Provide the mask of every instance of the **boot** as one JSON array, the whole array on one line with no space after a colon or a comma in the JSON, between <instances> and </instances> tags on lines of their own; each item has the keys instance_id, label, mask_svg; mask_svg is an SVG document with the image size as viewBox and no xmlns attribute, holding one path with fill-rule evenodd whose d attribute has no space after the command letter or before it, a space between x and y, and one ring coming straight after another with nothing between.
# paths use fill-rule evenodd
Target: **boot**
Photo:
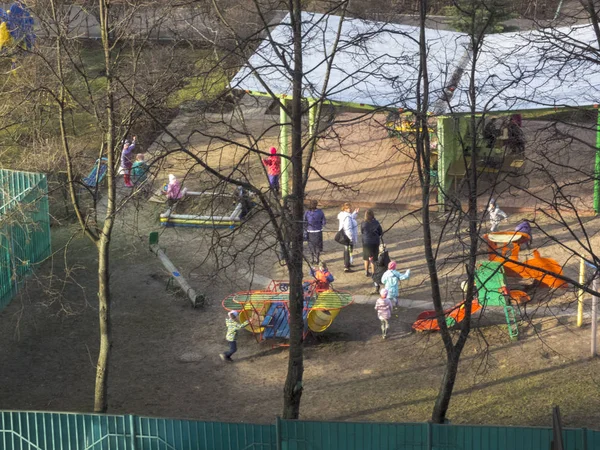
<instances>
[{"instance_id":1,"label":"boot","mask_svg":"<svg viewBox=\"0 0 600 450\"><path fill-rule=\"evenodd\" d=\"M130 174L126 173L125 172L124 177L125 186L129 187L133 187L133 185L130 178Z\"/></svg>"}]
</instances>

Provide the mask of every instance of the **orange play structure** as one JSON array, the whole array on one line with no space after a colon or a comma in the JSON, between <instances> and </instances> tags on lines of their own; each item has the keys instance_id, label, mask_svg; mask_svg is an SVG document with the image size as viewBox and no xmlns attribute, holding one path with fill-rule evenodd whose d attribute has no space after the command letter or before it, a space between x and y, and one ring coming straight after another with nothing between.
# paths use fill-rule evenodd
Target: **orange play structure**
<instances>
[{"instance_id":1,"label":"orange play structure","mask_svg":"<svg viewBox=\"0 0 600 450\"><path fill-rule=\"evenodd\" d=\"M436 331L440 329L438 322L436 319L436 312L433 310L429 311L425 311L417 316L417 320L413 323L412 328L417 331ZM448 327L454 326L456 324L461 322L464 319L466 312L464 301L444 311L445 320ZM471 314L473 314L481 309L482 307L478 301L474 299L471 306Z\"/></svg>"},{"instance_id":2,"label":"orange play structure","mask_svg":"<svg viewBox=\"0 0 600 450\"><path fill-rule=\"evenodd\" d=\"M527 234L519 232L509 231L487 233L484 237L490 249L488 257L490 261L495 261L502 264L506 275L510 277L517 277L536 280L541 284L551 288L565 287L567 283L552 275L563 275L562 266L554 259L542 257L537 249L533 251L533 257L524 261L523 263L536 268L525 267L511 261L519 261L519 256L520 246L528 242L530 238Z\"/></svg>"}]
</instances>

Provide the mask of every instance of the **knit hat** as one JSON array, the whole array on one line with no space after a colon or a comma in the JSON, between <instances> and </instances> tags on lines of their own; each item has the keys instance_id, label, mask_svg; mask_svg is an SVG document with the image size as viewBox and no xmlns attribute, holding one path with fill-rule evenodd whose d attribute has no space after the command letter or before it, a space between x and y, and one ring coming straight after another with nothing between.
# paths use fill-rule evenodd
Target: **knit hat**
<instances>
[{"instance_id":1,"label":"knit hat","mask_svg":"<svg viewBox=\"0 0 600 450\"><path fill-rule=\"evenodd\" d=\"M229 317L233 319L233 318L237 318L239 316L239 312L237 311L230 311L228 315L229 315Z\"/></svg>"},{"instance_id":2,"label":"knit hat","mask_svg":"<svg viewBox=\"0 0 600 450\"><path fill-rule=\"evenodd\" d=\"M397 266L397 265L396 261L391 261L388 265L388 269L391 270L395 270Z\"/></svg>"},{"instance_id":3,"label":"knit hat","mask_svg":"<svg viewBox=\"0 0 600 450\"><path fill-rule=\"evenodd\" d=\"M168 179L169 177L169 182L172 183L175 181L176 181L176 179L175 175L171 174L169 174Z\"/></svg>"},{"instance_id":4,"label":"knit hat","mask_svg":"<svg viewBox=\"0 0 600 450\"><path fill-rule=\"evenodd\" d=\"M380 291L380 297L383 298L387 298L388 294L388 290L386 288L382 288Z\"/></svg>"},{"instance_id":5,"label":"knit hat","mask_svg":"<svg viewBox=\"0 0 600 450\"><path fill-rule=\"evenodd\" d=\"M277 149L275 147L271 147L270 150L270 154L275 155L277 153Z\"/></svg>"}]
</instances>

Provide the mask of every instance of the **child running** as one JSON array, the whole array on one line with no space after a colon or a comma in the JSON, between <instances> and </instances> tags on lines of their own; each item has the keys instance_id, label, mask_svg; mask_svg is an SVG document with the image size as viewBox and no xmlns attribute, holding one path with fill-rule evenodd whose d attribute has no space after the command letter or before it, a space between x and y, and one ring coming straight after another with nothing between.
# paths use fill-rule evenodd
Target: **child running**
<instances>
[{"instance_id":1,"label":"child running","mask_svg":"<svg viewBox=\"0 0 600 450\"><path fill-rule=\"evenodd\" d=\"M377 312L378 319L380 320L381 326L382 335L382 339L386 339L389 328L389 322L388 322L391 317L392 309L393 308L392 303L388 297L388 290L384 288L380 292L380 297L377 301L375 305L375 309Z\"/></svg>"},{"instance_id":2,"label":"child running","mask_svg":"<svg viewBox=\"0 0 600 450\"><path fill-rule=\"evenodd\" d=\"M388 266L388 270L383 274L381 280L388 292L388 297L396 307L398 306L399 288L399 282L408 279L410 276L410 268L403 274L399 273L396 269L397 265L396 261L391 261Z\"/></svg>"}]
</instances>

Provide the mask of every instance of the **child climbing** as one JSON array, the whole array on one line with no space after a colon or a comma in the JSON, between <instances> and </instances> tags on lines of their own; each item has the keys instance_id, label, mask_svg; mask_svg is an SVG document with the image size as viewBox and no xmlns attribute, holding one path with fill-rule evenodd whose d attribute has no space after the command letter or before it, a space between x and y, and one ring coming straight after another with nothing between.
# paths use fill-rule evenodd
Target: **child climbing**
<instances>
[{"instance_id":1,"label":"child climbing","mask_svg":"<svg viewBox=\"0 0 600 450\"><path fill-rule=\"evenodd\" d=\"M397 308L398 304L399 290L400 281L408 279L410 276L410 268L403 274L402 274L396 270L397 265L396 261L391 261L388 266L388 270L384 273L381 280L388 292L387 296Z\"/></svg>"},{"instance_id":2,"label":"child climbing","mask_svg":"<svg viewBox=\"0 0 600 450\"><path fill-rule=\"evenodd\" d=\"M498 227L501 222L508 219L507 214L498 207L495 199L492 198L488 206L488 211L490 227L490 232L494 232L498 230Z\"/></svg>"},{"instance_id":3,"label":"child climbing","mask_svg":"<svg viewBox=\"0 0 600 450\"><path fill-rule=\"evenodd\" d=\"M382 335L382 339L386 339L389 328L389 322L388 322L391 317L392 310L393 308L392 303L388 297L388 290L384 288L380 292L380 297L377 301L374 308L377 312L378 319L380 320L381 326Z\"/></svg>"},{"instance_id":4,"label":"child climbing","mask_svg":"<svg viewBox=\"0 0 600 450\"><path fill-rule=\"evenodd\" d=\"M236 311L230 311L226 319L226 339L229 344L229 350L219 355L222 360L232 362L231 356L237 351L237 334L239 330L245 327L249 324L249 321L245 321L244 323L239 323L239 313Z\"/></svg>"},{"instance_id":5,"label":"child climbing","mask_svg":"<svg viewBox=\"0 0 600 450\"><path fill-rule=\"evenodd\" d=\"M329 271L327 266L325 262L321 260L318 270L311 269L311 273L316 280L316 290L330 290L330 283L334 282L334 277Z\"/></svg>"}]
</instances>

